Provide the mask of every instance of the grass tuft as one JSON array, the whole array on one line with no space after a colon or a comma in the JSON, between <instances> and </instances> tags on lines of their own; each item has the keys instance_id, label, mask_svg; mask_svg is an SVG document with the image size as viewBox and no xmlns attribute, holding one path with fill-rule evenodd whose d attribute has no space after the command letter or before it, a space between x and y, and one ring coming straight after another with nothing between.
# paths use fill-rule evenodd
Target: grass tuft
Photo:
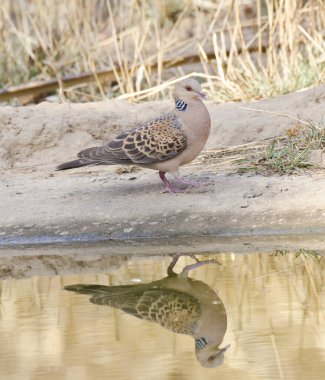
<instances>
[{"instance_id":1,"label":"grass tuft","mask_svg":"<svg viewBox=\"0 0 325 380\"><path fill-rule=\"evenodd\" d=\"M318 261L322 260L322 256L316 251L314 250L310 250L302 248L301 248L293 252L295 258L313 259L317 259ZM293 253L286 249L275 249L271 254L271 256L286 256Z\"/></svg>"},{"instance_id":2,"label":"grass tuft","mask_svg":"<svg viewBox=\"0 0 325 380\"><path fill-rule=\"evenodd\" d=\"M270 138L224 149L212 150L203 152L199 157L197 161L206 167L212 170L233 170L238 173L242 174L247 173L267 175L277 174L284 175L304 173L308 170L315 170L320 168L324 168L325 162L324 163L323 153L325 146L325 124L323 121L317 122L310 120L302 120L285 114L244 107L239 107L245 109L282 116L293 120L297 123L283 135L275 138Z\"/></svg>"},{"instance_id":3,"label":"grass tuft","mask_svg":"<svg viewBox=\"0 0 325 380\"><path fill-rule=\"evenodd\" d=\"M317 123L313 121L307 121L306 123L295 126L287 131L286 136L274 139L268 147L267 146L262 157L258 162L259 166L273 173L284 174L291 174L303 169L314 167L317 167L317 163L311 161L310 159L312 151L322 151L325 146L325 126L323 122Z\"/></svg>"}]
</instances>

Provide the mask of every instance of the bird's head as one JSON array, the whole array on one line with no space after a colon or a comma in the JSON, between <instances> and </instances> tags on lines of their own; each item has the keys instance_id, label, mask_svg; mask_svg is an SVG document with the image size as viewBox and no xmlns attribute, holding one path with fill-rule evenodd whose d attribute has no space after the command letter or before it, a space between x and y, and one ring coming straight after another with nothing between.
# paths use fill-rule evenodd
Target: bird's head
<instances>
[{"instance_id":1,"label":"bird's head","mask_svg":"<svg viewBox=\"0 0 325 380\"><path fill-rule=\"evenodd\" d=\"M202 90L201 86L199 82L193 78L186 78L177 83L175 86L174 92L173 96L175 100L180 99L186 102L187 101L192 100L203 99L201 98L206 99L206 95L202 92Z\"/></svg>"},{"instance_id":2,"label":"bird's head","mask_svg":"<svg viewBox=\"0 0 325 380\"><path fill-rule=\"evenodd\" d=\"M223 348L219 348L219 346L217 345L210 345L208 344L204 346L199 347L196 341L195 353L198 360L202 366L208 368L212 368L217 367L223 364L224 360L224 355L230 346L231 345L228 345Z\"/></svg>"}]
</instances>

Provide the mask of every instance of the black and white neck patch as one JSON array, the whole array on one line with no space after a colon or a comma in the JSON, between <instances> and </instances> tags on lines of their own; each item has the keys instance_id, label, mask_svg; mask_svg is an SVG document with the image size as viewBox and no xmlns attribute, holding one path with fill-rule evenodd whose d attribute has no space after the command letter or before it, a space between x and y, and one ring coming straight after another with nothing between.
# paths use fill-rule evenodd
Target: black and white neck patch
<instances>
[{"instance_id":1,"label":"black and white neck patch","mask_svg":"<svg viewBox=\"0 0 325 380\"><path fill-rule=\"evenodd\" d=\"M178 99L175 102L175 106L177 110L185 112L187 110L188 106L188 104L183 101L184 100Z\"/></svg>"},{"instance_id":2,"label":"black and white neck patch","mask_svg":"<svg viewBox=\"0 0 325 380\"><path fill-rule=\"evenodd\" d=\"M202 349L207 346L208 343L207 342L206 338L202 337L195 339L195 345L196 349Z\"/></svg>"}]
</instances>

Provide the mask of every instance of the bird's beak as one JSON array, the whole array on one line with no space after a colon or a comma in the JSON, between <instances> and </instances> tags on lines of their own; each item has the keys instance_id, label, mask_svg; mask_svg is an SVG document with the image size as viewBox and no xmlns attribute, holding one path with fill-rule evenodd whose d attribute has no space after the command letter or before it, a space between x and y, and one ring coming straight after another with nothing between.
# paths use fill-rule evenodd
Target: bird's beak
<instances>
[{"instance_id":1,"label":"bird's beak","mask_svg":"<svg viewBox=\"0 0 325 380\"><path fill-rule=\"evenodd\" d=\"M205 94L206 93L200 92L198 94L200 98L204 98L203 99L207 100L207 95Z\"/></svg>"},{"instance_id":2,"label":"bird's beak","mask_svg":"<svg viewBox=\"0 0 325 380\"><path fill-rule=\"evenodd\" d=\"M230 345L229 343L228 345L221 349L220 350L218 354L219 355L224 353L229 349Z\"/></svg>"}]
</instances>

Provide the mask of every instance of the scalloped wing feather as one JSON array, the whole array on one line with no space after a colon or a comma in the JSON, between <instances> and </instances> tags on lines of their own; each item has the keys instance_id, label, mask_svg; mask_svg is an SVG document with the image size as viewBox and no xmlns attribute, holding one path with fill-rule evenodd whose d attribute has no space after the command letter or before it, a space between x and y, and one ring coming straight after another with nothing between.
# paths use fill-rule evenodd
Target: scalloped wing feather
<instances>
[{"instance_id":1,"label":"scalloped wing feather","mask_svg":"<svg viewBox=\"0 0 325 380\"><path fill-rule=\"evenodd\" d=\"M79 158L98 164L152 164L170 159L176 156L186 148L186 136L182 128L181 121L173 114L167 114L158 118L151 120L136 128L130 131L124 132L115 138L105 146L87 149L79 153Z\"/></svg>"},{"instance_id":2,"label":"scalloped wing feather","mask_svg":"<svg viewBox=\"0 0 325 380\"><path fill-rule=\"evenodd\" d=\"M189 294L171 289L148 284L113 286L111 287L99 285L93 285L79 284L65 287L65 289L83 294L87 294L91 295L90 301L95 304L102 305L108 305L119 309L140 319L144 319L150 321L155 322L168 329L178 333L189 334L193 334L194 331L201 314L201 307L199 301Z\"/></svg>"},{"instance_id":3,"label":"scalloped wing feather","mask_svg":"<svg viewBox=\"0 0 325 380\"><path fill-rule=\"evenodd\" d=\"M199 302L189 294L169 289L161 288L157 289L149 289L128 299L128 304L120 305L120 306L111 301L111 306L118 307L127 313L139 318L158 323L162 326L174 332L186 334L193 334L198 320L201 314L201 308ZM137 302L130 302L131 299Z\"/></svg>"}]
</instances>

